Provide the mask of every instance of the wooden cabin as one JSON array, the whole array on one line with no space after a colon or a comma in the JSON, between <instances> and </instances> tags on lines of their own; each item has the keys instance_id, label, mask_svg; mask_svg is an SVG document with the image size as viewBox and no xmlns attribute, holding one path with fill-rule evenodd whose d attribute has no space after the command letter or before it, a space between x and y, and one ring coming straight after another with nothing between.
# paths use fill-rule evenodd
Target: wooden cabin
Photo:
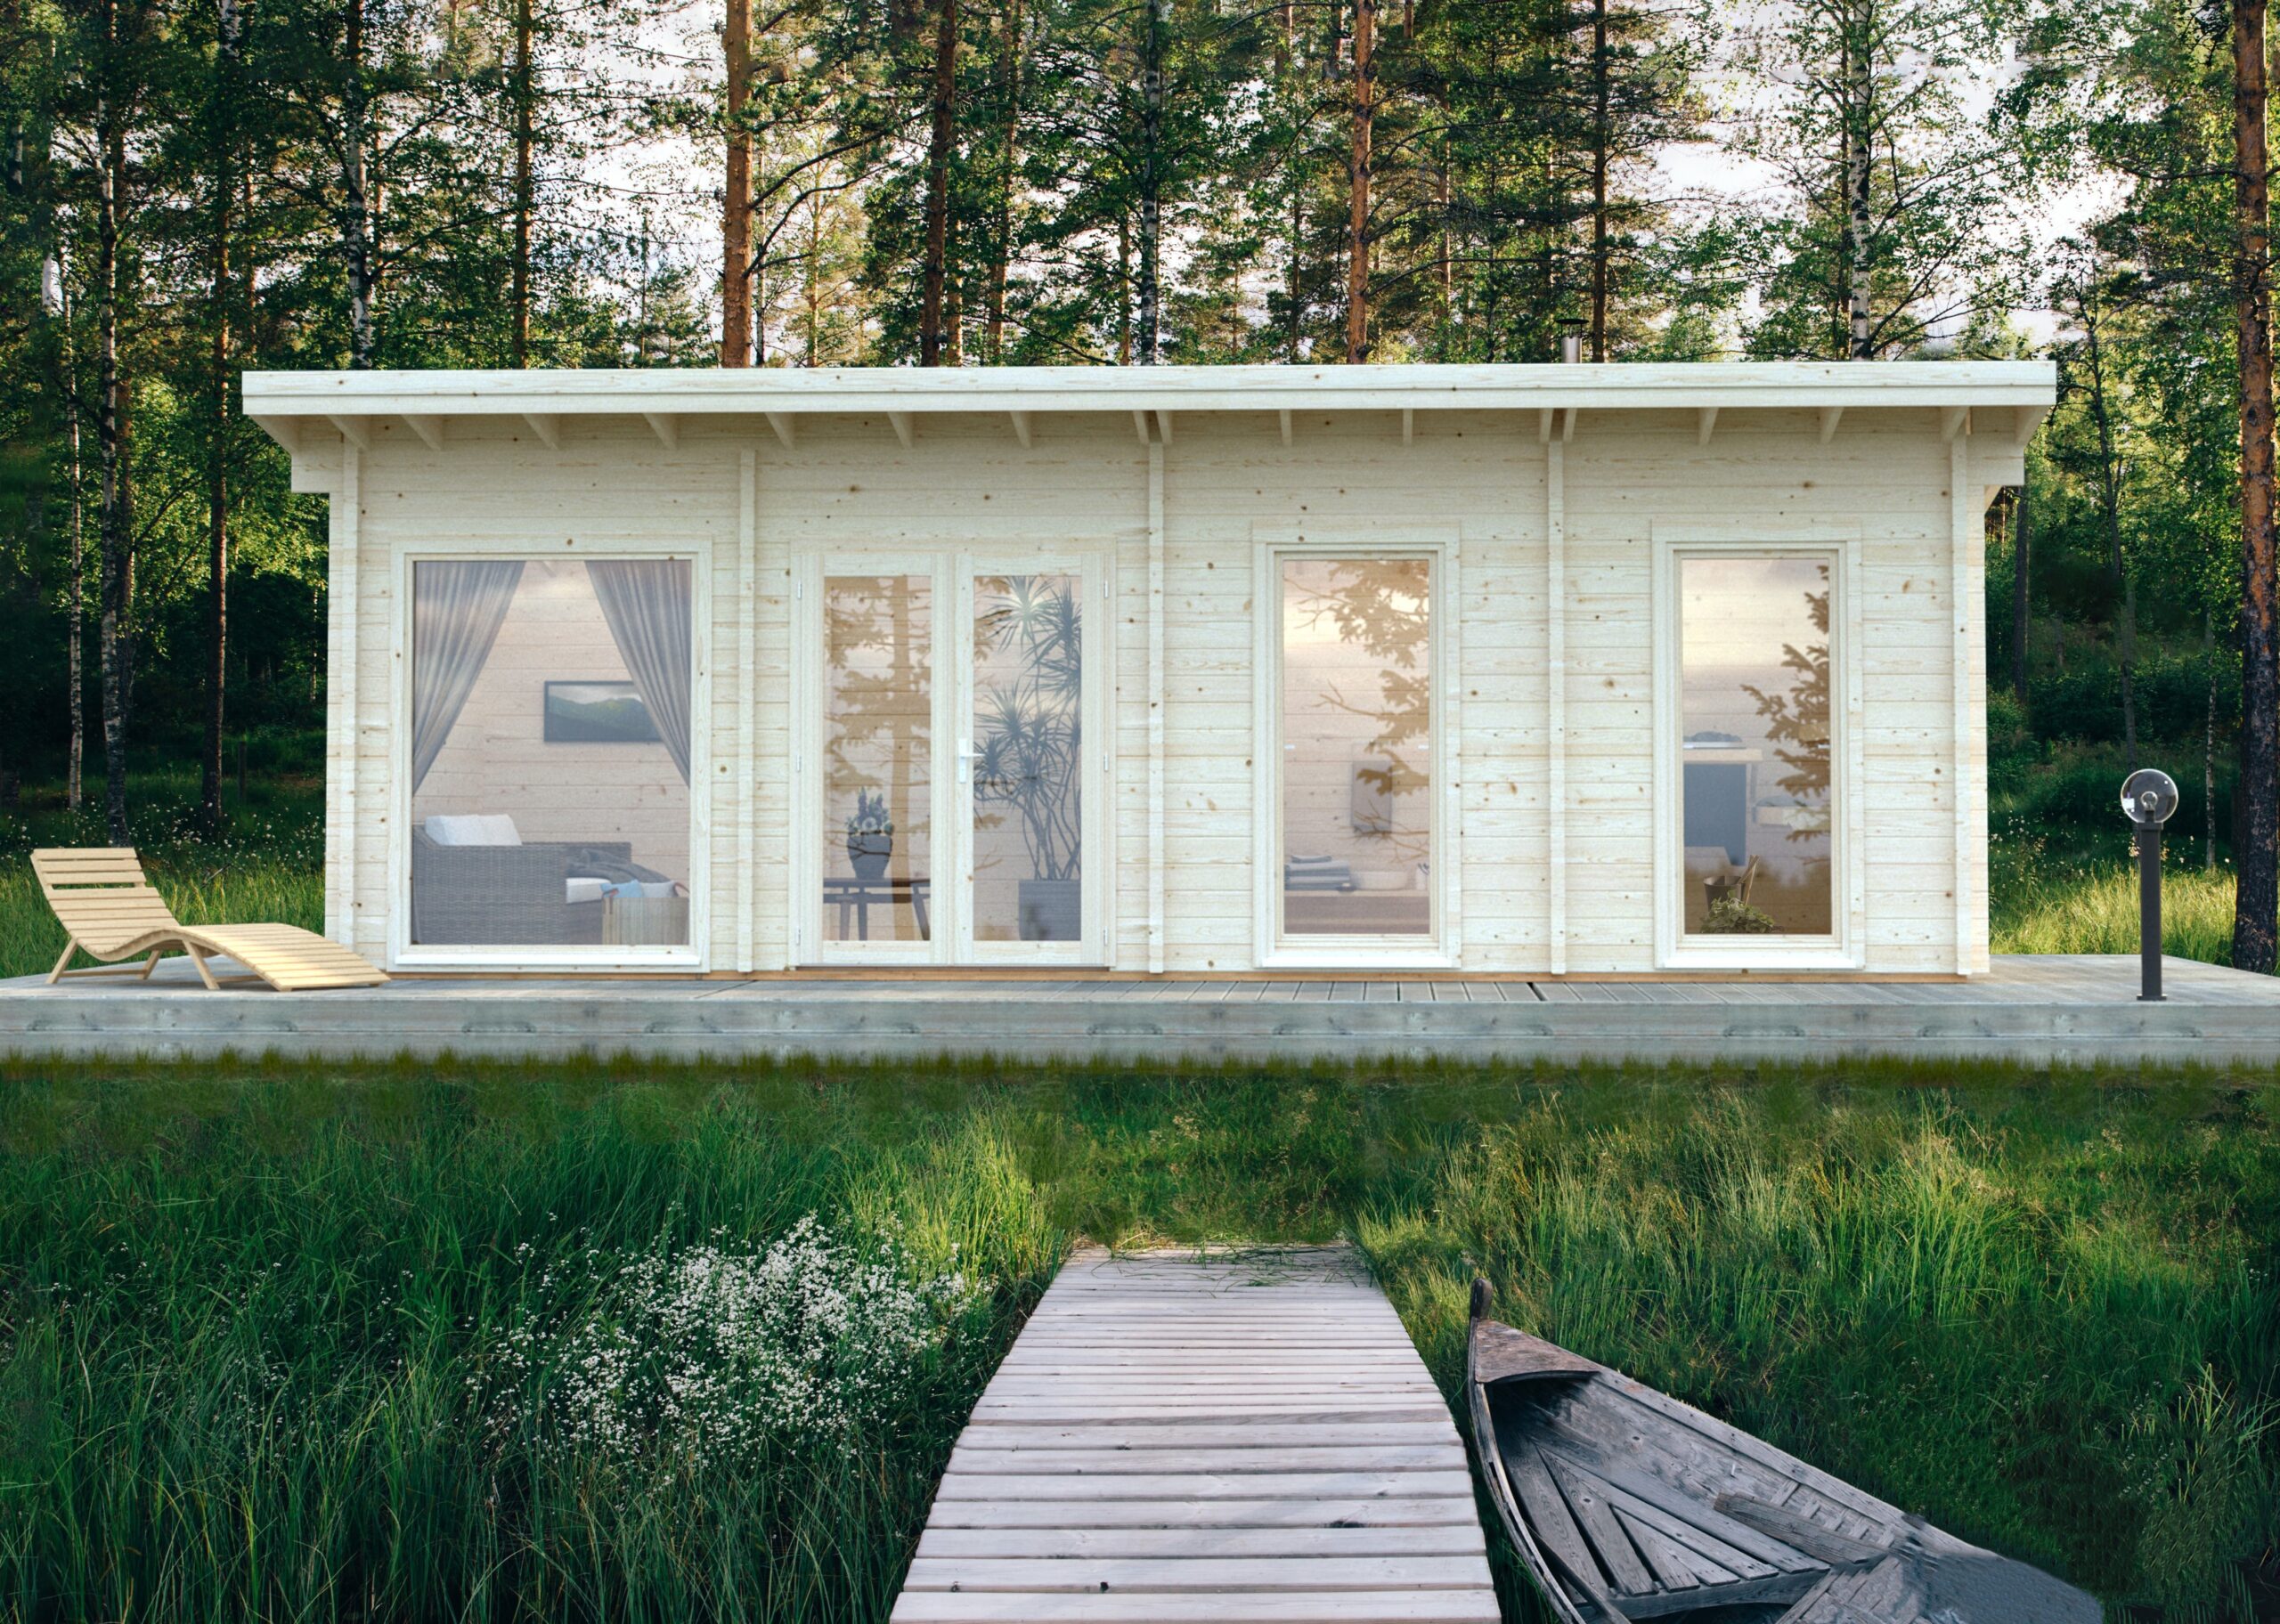
<instances>
[{"instance_id":1,"label":"wooden cabin","mask_svg":"<svg viewBox=\"0 0 2280 1624\"><path fill-rule=\"evenodd\" d=\"M294 488L330 497L327 933L395 970L778 972L818 967L1036 967L1224 977L1332 970L1586 976L1766 972L1965 977L1988 970L1983 515L2055 395L2042 362L268 374L247 377L246 410L292 453Z\"/></svg>"}]
</instances>

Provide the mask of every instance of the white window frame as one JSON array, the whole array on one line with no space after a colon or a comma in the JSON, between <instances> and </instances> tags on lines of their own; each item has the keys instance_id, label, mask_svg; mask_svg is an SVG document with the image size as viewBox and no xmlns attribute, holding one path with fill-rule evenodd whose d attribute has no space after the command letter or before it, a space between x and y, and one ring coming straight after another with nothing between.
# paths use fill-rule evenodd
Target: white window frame
<instances>
[{"instance_id":1,"label":"white window frame","mask_svg":"<svg viewBox=\"0 0 2280 1624\"><path fill-rule=\"evenodd\" d=\"M712 546L708 540L665 541L607 535L565 537L558 549L526 537L490 538L444 547L405 548L395 556L392 635L395 670L390 687L395 723L389 744L391 793L388 817L388 968L412 970L475 969L517 971L575 970L685 974L706 970L711 958L712 733ZM411 719L413 716L412 597L415 565L424 562L514 560L544 562L565 558L583 561L686 559L692 570L692 660L689 797L689 942L683 946L627 946L606 944L422 945L411 941Z\"/></svg>"},{"instance_id":2,"label":"white window frame","mask_svg":"<svg viewBox=\"0 0 2280 1624\"><path fill-rule=\"evenodd\" d=\"M1462 719L1457 697L1460 536L1455 524L1388 523L1254 529L1254 937L1256 962L1263 969L1454 969L1462 955L1459 744ZM1432 825L1429 832L1429 932L1424 937L1286 935L1282 929L1283 874L1282 695L1282 566L1287 561L1338 558L1426 559L1430 566L1428 662L1431 695Z\"/></svg>"},{"instance_id":3,"label":"white window frame","mask_svg":"<svg viewBox=\"0 0 2280 1624\"><path fill-rule=\"evenodd\" d=\"M1865 968L1865 896L1861 800L1862 787L1858 530L1835 526L1799 530L1657 525L1653 530L1655 917L1657 968L1674 970L1858 970ZM1831 761L1833 805L1830 870L1832 931L1828 936L1779 935L1715 938L1683 935L1684 849L1680 563L1688 556L1807 556L1828 561L1835 599L1831 621Z\"/></svg>"},{"instance_id":4,"label":"white window frame","mask_svg":"<svg viewBox=\"0 0 2280 1624\"><path fill-rule=\"evenodd\" d=\"M1111 727L1115 612L1112 540L1088 535L1029 546L864 547L813 545L797 548L793 560L792 926L794 966L1106 967L1114 937L1114 816L1118 741ZM991 942L973 939L971 892L964 881L972 863L972 785L958 781L960 727L973 715L973 662L963 640L973 626L976 578L1043 572L1077 575L1083 600L1081 725L1087 743L1082 821L1082 935L1076 942ZM932 574L935 608L930 676L935 706L932 758L938 807L948 809L932 832L929 940L916 943L826 942L823 928L822 879L824 703L821 582L830 575Z\"/></svg>"}]
</instances>

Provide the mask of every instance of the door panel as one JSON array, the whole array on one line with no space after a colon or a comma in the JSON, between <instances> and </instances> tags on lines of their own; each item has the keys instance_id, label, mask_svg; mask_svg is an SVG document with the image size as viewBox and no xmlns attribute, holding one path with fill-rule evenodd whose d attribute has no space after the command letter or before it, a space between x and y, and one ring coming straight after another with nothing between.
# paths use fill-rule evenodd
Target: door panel
<instances>
[{"instance_id":1,"label":"door panel","mask_svg":"<svg viewBox=\"0 0 2280 1624\"><path fill-rule=\"evenodd\" d=\"M931 574L826 575L819 596L824 669L820 852L823 903L819 938L825 944L923 942L930 936L934 828L934 584Z\"/></svg>"},{"instance_id":2,"label":"door panel","mask_svg":"<svg viewBox=\"0 0 2280 1624\"><path fill-rule=\"evenodd\" d=\"M968 917L975 943L1079 943L1083 940L1084 792L1088 766L1084 723L1084 590L1077 573L981 574L973 579L968 715L961 728L961 753L970 778Z\"/></svg>"},{"instance_id":3,"label":"door panel","mask_svg":"<svg viewBox=\"0 0 2280 1624\"><path fill-rule=\"evenodd\" d=\"M1101 597L1099 564L1080 556L840 554L803 561L800 631L803 723L795 740L794 777L802 784L794 877L801 962L1104 964L1103 879L1097 832L1108 786L1099 741L1101 649L1087 620Z\"/></svg>"}]
</instances>

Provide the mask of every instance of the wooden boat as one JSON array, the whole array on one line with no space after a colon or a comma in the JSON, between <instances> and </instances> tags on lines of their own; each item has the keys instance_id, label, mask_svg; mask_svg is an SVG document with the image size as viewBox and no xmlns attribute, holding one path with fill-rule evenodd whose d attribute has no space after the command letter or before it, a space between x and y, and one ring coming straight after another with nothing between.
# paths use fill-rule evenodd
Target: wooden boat
<instances>
[{"instance_id":1,"label":"wooden boat","mask_svg":"<svg viewBox=\"0 0 2280 1624\"><path fill-rule=\"evenodd\" d=\"M2037 1570L1962 1541L1747 1434L1594 1361L1488 1318L1489 1287L1474 1285L1466 1387L1480 1465L1507 1531L1562 1624L1618 1624L1633 1619L1692 1620L1718 1624L2099 1624L2102 1611L2093 1597Z\"/></svg>"}]
</instances>

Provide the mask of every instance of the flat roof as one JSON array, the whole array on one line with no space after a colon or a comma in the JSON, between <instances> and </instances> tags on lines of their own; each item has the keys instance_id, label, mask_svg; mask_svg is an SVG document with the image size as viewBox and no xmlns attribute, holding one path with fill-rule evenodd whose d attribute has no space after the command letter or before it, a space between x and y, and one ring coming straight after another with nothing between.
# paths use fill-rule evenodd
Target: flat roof
<instances>
[{"instance_id":1,"label":"flat roof","mask_svg":"<svg viewBox=\"0 0 2280 1624\"><path fill-rule=\"evenodd\" d=\"M298 419L406 414L428 418L532 414L549 416L647 414L682 418L737 414L1323 410L1557 410L1952 408L2048 409L2056 400L2056 368L2047 361L1492 364L1488 365L726 369L247 372L243 383L247 413L265 425Z\"/></svg>"}]
</instances>

